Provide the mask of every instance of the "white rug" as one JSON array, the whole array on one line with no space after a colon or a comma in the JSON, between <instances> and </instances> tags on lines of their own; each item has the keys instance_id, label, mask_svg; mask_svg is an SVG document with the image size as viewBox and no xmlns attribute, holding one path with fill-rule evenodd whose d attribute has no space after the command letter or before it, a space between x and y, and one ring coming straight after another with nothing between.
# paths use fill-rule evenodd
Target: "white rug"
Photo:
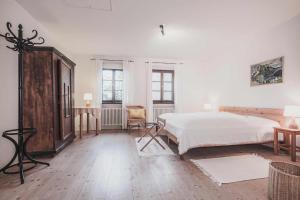
<instances>
[{"instance_id":1,"label":"white rug","mask_svg":"<svg viewBox=\"0 0 300 200\"><path fill-rule=\"evenodd\" d=\"M249 180L264 178L268 178L270 160L267 160L262 157L253 154L247 155L236 156L216 158L207 159L191 160L195 165L215 182L220 185L224 183L230 183L242 181Z\"/></svg>"},{"instance_id":2,"label":"white rug","mask_svg":"<svg viewBox=\"0 0 300 200\"><path fill-rule=\"evenodd\" d=\"M156 137L156 138L165 148L164 150L156 141L152 140L150 144L142 151L140 151L145 144L150 140L150 137L144 137L138 144L138 140L141 138L137 137L139 138L135 138L136 146L139 156L148 157L152 156L171 155L175 155L171 149L169 147L160 137Z\"/></svg>"}]
</instances>

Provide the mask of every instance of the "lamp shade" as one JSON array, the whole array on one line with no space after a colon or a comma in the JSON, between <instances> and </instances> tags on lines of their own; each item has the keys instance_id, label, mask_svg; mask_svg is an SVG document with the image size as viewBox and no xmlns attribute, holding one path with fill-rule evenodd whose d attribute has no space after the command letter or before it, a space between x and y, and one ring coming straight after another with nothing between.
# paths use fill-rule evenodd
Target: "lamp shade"
<instances>
[{"instance_id":1,"label":"lamp shade","mask_svg":"<svg viewBox=\"0 0 300 200\"><path fill-rule=\"evenodd\" d=\"M300 106L291 105L287 105L286 107L285 105L284 112L284 116L289 117L300 117Z\"/></svg>"},{"instance_id":2,"label":"lamp shade","mask_svg":"<svg viewBox=\"0 0 300 200\"><path fill-rule=\"evenodd\" d=\"M93 99L93 97L92 93L84 93L84 95L83 99L87 101L88 101Z\"/></svg>"},{"instance_id":3,"label":"lamp shade","mask_svg":"<svg viewBox=\"0 0 300 200\"><path fill-rule=\"evenodd\" d=\"M204 110L212 110L212 105L210 104L204 104L203 107Z\"/></svg>"}]
</instances>

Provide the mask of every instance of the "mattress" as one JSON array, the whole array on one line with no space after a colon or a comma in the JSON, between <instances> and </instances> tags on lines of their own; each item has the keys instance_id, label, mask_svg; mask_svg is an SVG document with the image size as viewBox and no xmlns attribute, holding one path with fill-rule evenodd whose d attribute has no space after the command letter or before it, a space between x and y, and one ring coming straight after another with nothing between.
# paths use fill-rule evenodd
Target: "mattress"
<instances>
[{"instance_id":1,"label":"mattress","mask_svg":"<svg viewBox=\"0 0 300 200\"><path fill-rule=\"evenodd\" d=\"M190 149L198 147L211 146L219 146L256 143L261 143L271 141L273 140L273 127L280 126L278 122L264 118L251 116L247 116L224 112L199 112L197 113L168 113L160 115L159 117L166 120L166 124L165 129L177 138L179 154L182 155Z\"/></svg>"}]
</instances>

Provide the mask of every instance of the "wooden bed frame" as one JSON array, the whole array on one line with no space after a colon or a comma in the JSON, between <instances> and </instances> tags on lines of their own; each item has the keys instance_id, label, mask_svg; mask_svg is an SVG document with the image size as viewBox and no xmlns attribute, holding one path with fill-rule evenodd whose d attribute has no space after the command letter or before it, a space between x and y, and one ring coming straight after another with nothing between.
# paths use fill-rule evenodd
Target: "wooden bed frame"
<instances>
[{"instance_id":1,"label":"wooden bed frame","mask_svg":"<svg viewBox=\"0 0 300 200\"><path fill-rule=\"evenodd\" d=\"M242 115L251 116L255 116L259 117L273 120L279 122L282 127L285 123L285 119L283 115L283 109L267 108L263 108L243 107L236 107L222 106L218 108L220 112L228 112ZM169 139L170 140L176 144L178 144L177 138L176 136L165 129L163 131L163 135L166 135L169 143ZM233 146L231 145L202 145L198 147L206 147L225 146ZM272 141L266 141L268 142L258 143L245 143L239 144L237 145L254 144L262 144L267 143ZM181 160L182 158L183 160L183 155L179 155ZM163 119L158 119L161 120Z\"/></svg>"},{"instance_id":2,"label":"wooden bed frame","mask_svg":"<svg viewBox=\"0 0 300 200\"><path fill-rule=\"evenodd\" d=\"M235 107L221 106L220 108L219 106L219 111L224 112L229 112L238 114L243 115L254 116L270 119L279 122L281 126L284 126L285 122L285 119L283 115L283 109L271 108L262 108L244 107Z\"/></svg>"}]
</instances>

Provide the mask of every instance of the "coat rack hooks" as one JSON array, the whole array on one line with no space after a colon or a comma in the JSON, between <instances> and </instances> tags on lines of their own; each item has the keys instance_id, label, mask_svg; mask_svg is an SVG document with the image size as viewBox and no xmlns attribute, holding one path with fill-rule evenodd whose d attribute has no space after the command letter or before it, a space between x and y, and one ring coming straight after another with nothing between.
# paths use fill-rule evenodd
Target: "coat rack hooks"
<instances>
[{"instance_id":1,"label":"coat rack hooks","mask_svg":"<svg viewBox=\"0 0 300 200\"><path fill-rule=\"evenodd\" d=\"M45 41L43 37L38 37L38 30L32 30L33 36L26 38L23 37L23 27L20 23L18 26L18 32L17 36L12 30L12 24L7 21L6 26L8 31L4 34L0 33L0 37L4 38L7 42L11 43L12 46L7 45L6 47L14 51L18 51L18 129L14 129L3 132L2 137L3 137L9 140L14 144L15 148L15 152L12 158L7 165L4 166L0 171L6 174L19 174L22 185L24 182L24 172L34 168L38 164L46 165L49 166L49 163L41 162L36 160L31 157L27 151L26 146L30 138L38 131L34 128L28 128L24 127L23 120L23 90L24 80L23 57L23 51L30 51L30 49L36 45L44 44ZM8 171L12 168L18 166L18 171ZM28 165L26 164L31 164L30 168L24 169L24 165ZM17 141L12 137L13 136L17 136ZM16 159L17 159L17 163L13 164ZM38 41L34 41L37 37Z\"/></svg>"}]
</instances>

